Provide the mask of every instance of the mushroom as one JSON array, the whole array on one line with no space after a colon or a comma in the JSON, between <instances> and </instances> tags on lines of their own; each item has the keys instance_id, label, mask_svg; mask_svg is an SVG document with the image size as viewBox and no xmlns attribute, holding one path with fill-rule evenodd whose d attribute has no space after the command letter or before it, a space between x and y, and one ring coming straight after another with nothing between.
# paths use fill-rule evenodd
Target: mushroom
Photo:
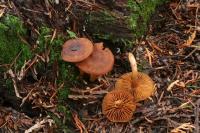
<instances>
[{"instance_id":1,"label":"mushroom","mask_svg":"<svg viewBox=\"0 0 200 133\"><path fill-rule=\"evenodd\" d=\"M102 111L103 113L110 121L115 122L127 122L131 120L133 113L134 112L136 108L136 104L133 97L130 93L123 90L114 90L108 93L107 93L103 100L102 107Z\"/></svg>"},{"instance_id":2,"label":"mushroom","mask_svg":"<svg viewBox=\"0 0 200 133\"><path fill-rule=\"evenodd\" d=\"M85 73L90 74L90 81L93 81L97 79L98 77L103 75L111 71L113 67L114 63L114 57L112 53L109 48L105 48L103 47L103 43L97 43L94 45L94 49L92 54L86 59L80 62L76 63L76 65L80 70L81 73Z\"/></svg>"},{"instance_id":3,"label":"mushroom","mask_svg":"<svg viewBox=\"0 0 200 133\"><path fill-rule=\"evenodd\" d=\"M93 45L91 41L86 38L79 38L75 39L71 39L65 42L63 46L62 45L62 49L61 56L64 61L73 62L79 62L85 59L91 55L93 51Z\"/></svg>"},{"instance_id":4,"label":"mushroom","mask_svg":"<svg viewBox=\"0 0 200 133\"><path fill-rule=\"evenodd\" d=\"M118 89L122 89L130 91L134 98L136 102L144 100L151 96L154 92L155 91L154 87L155 85L153 81L147 74L140 72L137 71L137 64L135 58L132 53L129 53L129 59L131 66L132 72L127 73L122 75L117 81L115 85L115 88Z\"/></svg>"}]
</instances>

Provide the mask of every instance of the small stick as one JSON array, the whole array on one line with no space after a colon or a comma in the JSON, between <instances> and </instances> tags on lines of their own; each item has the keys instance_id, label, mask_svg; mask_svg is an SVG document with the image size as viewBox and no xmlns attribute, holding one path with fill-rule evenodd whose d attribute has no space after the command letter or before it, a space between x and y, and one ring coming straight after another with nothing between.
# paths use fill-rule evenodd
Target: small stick
<instances>
[{"instance_id":1,"label":"small stick","mask_svg":"<svg viewBox=\"0 0 200 133\"><path fill-rule=\"evenodd\" d=\"M27 95L27 96L22 99L22 103L20 105L21 108L25 102L31 94L34 89L35 88L31 89L31 90Z\"/></svg>"},{"instance_id":2,"label":"small stick","mask_svg":"<svg viewBox=\"0 0 200 133\"><path fill-rule=\"evenodd\" d=\"M14 73L13 73L12 69L9 69L8 71L8 75L9 73L12 79L15 92L15 93L18 98L22 98L19 93L16 82Z\"/></svg>"},{"instance_id":3,"label":"small stick","mask_svg":"<svg viewBox=\"0 0 200 133\"><path fill-rule=\"evenodd\" d=\"M200 129L199 125L200 123L199 118L200 108L199 110L200 106L200 98L198 101L197 99L195 110L194 114L195 112L195 132L198 133L199 133Z\"/></svg>"}]
</instances>

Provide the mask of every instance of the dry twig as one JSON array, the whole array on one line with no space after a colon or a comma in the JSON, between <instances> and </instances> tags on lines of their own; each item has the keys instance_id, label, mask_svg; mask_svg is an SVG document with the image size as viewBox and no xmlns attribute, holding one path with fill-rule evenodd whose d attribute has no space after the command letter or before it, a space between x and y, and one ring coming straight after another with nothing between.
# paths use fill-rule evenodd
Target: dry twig
<instances>
[{"instance_id":1,"label":"dry twig","mask_svg":"<svg viewBox=\"0 0 200 133\"><path fill-rule=\"evenodd\" d=\"M73 112L75 113L72 113L74 121L75 121L75 124L80 131L80 133L88 133L88 131L87 131L85 126L80 120L78 117L77 113Z\"/></svg>"},{"instance_id":2,"label":"dry twig","mask_svg":"<svg viewBox=\"0 0 200 133\"><path fill-rule=\"evenodd\" d=\"M15 93L18 98L22 98L19 93L17 86L16 80L16 76L13 72L11 68L10 70L9 68L8 73L11 77L12 79L15 92Z\"/></svg>"}]
</instances>

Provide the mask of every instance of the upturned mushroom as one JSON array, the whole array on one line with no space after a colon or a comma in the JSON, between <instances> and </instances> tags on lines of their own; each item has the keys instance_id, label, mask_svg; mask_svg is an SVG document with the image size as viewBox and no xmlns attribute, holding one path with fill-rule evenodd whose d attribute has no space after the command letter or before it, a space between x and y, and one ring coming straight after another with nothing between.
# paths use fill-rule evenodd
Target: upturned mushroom
<instances>
[{"instance_id":1,"label":"upturned mushroom","mask_svg":"<svg viewBox=\"0 0 200 133\"><path fill-rule=\"evenodd\" d=\"M62 47L61 56L64 61L71 62L79 62L85 59L91 55L93 51L93 45L91 41L86 38L77 38L75 39L71 39L67 41L66 41Z\"/></svg>"},{"instance_id":2,"label":"upturned mushroom","mask_svg":"<svg viewBox=\"0 0 200 133\"><path fill-rule=\"evenodd\" d=\"M115 122L127 122L131 120L134 112L136 108L136 104L133 97L130 93L123 90L114 90L108 93L107 93L103 100L102 107L102 111L103 113L110 121Z\"/></svg>"},{"instance_id":3,"label":"upturned mushroom","mask_svg":"<svg viewBox=\"0 0 200 133\"><path fill-rule=\"evenodd\" d=\"M92 53L89 57L84 60L80 62L76 63L76 65L79 69L81 73L81 74L86 73L90 75L90 81L94 81L95 80L100 76L101 76L111 71L113 67L114 63L114 57L112 53L109 48L105 48L103 47L103 43L97 43L94 45L94 49Z\"/></svg>"},{"instance_id":4,"label":"upturned mushroom","mask_svg":"<svg viewBox=\"0 0 200 133\"><path fill-rule=\"evenodd\" d=\"M154 87L155 85L153 81L147 74L140 72L138 72L137 68L137 64L135 58L132 53L129 53L129 59L131 66L132 72L127 73L121 76L117 81L115 85L115 88L121 90L128 90L133 96L136 102L144 100L151 96L154 92L155 91Z\"/></svg>"}]
</instances>

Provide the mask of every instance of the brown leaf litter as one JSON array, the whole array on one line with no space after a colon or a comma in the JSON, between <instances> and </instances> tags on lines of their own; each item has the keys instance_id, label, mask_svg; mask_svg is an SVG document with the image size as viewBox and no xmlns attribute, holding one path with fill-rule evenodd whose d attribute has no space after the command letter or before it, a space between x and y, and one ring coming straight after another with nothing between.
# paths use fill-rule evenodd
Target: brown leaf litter
<instances>
[{"instance_id":1,"label":"brown leaf litter","mask_svg":"<svg viewBox=\"0 0 200 133\"><path fill-rule=\"evenodd\" d=\"M69 100L73 101L75 113L73 113L74 124L80 132L100 132L119 133L142 132L188 132L199 131L199 102L200 72L199 35L200 28L199 13L199 3L196 1L183 1L175 0L170 2L160 9L153 17L149 27L151 27L146 38L140 40L131 52L135 55L138 62L139 69L150 75L156 84L157 89L152 99L141 102L138 106L130 122L124 124L111 122L102 115L101 106L102 99L105 94L110 91L118 77L124 73L129 71L125 65L128 61L126 53L116 54L115 57L122 64L115 64L112 75L107 76L94 83L85 83L84 87L74 86L70 88ZM76 4L85 9L93 9L100 8L96 4L89 1L84 1L80 0L74 1L66 0L68 1L59 1L64 5L68 5L64 11L59 14L54 10L55 6L40 6L48 3L39 2L33 8L31 4L23 4L19 7L18 1L10 2L7 6L13 9L18 16L21 16L21 12L25 13L23 17L29 26L32 27L41 21L50 25L53 25L55 29L62 29L67 15L74 15L70 10L73 2L77 2ZM17 92L22 98L22 105L27 101L31 102L33 107L38 107L54 112L57 104L57 91L62 88L62 84L58 85L47 80L48 74L34 83L30 83L25 80L20 80L16 86ZM33 124L33 119L24 116L20 116L23 121L18 125L12 116L12 111L5 111L0 109L3 114L0 118L0 127L7 127L6 130L16 130L24 126L23 131L43 128L44 125L49 125L53 124L52 120L49 118L39 120ZM24 75L29 71L34 72L34 63L37 62L33 59L28 62L18 75L14 73L15 80L23 79ZM41 61L47 60L48 54L46 55L37 55L35 58ZM3 15L7 8L6 6L0 6L0 13ZM53 34L52 39L58 31L56 30ZM76 25L72 29L76 31ZM63 117L58 112L58 116Z\"/></svg>"}]
</instances>

